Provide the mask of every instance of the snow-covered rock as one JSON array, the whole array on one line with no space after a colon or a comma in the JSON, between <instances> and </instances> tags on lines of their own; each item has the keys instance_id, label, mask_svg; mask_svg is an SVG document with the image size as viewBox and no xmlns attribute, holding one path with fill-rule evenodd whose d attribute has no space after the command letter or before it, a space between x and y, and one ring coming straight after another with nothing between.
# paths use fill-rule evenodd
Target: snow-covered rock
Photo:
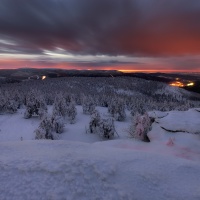
<instances>
[{"instance_id":1,"label":"snow-covered rock","mask_svg":"<svg viewBox=\"0 0 200 200\"><path fill-rule=\"evenodd\" d=\"M162 118L167 116L168 114L168 112L156 111L152 111L148 112L149 117L157 119L158 118Z\"/></svg>"},{"instance_id":2,"label":"snow-covered rock","mask_svg":"<svg viewBox=\"0 0 200 200\"><path fill-rule=\"evenodd\" d=\"M157 121L161 127L162 127L166 130L173 132L181 132L196 133L200 133L200 113L193 109L191 109L187 111L172 111L165 117L158 120Z\"/></svg>"}]
</instances>

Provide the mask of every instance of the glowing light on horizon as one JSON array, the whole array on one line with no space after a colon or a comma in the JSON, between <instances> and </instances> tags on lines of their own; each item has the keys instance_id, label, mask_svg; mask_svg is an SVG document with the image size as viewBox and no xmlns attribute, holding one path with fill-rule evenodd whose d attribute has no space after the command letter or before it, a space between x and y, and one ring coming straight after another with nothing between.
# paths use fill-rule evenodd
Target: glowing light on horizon
<instances>
[{"instance_id":1,"label":"glowing light on horizon","mask_svg":"<svg viewBox=\"0 0 200 200\"><path fill-rule=\"evenodd\" d=\"M190 83L188 83L187 86L194 86L194 83L192 82Z\"/></svg>"},{"instance_id":2,"label":"glowing light on horizon","mask_svg":"<svg viewBox=\"0 0 200 200\"><path fill-rule=\"evenodd\" d=\"M169 73L179 72L179 70L169 70L161 69L163 70L159 69L148 69L150 70L146 69L141 69L143 70L137 69L133 70L125 69L118 69L120 70L116 70L124 73L130 73L141 72L154 73L158 72ZM180 72L182 72L181 69Z\"/></svg>"},{"instance_id":3,"label":"glowing light on horizon","mask_svg":"<svg viewBox=\"0 0 200 200\"><path fill-rule=\"evenodd\" d=\"M182 82L178 81L170 83L171 86L178 87L184 87L185 86Z\"/></svg>"},{"instance_id":4,"label":"glowing light on horizon","mask_svg":"<svg viewBox=\"0 0 200 200\"><path fill-rule=\"evenodd\" d=\"M42 76L42 80L46 79L46 76Z\"/></svg>"},{"instance_id":5,"label":"glowing light on horizon","mask_svg":"<svg viewBox=\"0 0 200 200\"><path fill-rule=\"evenodd\" d=\"M186 83L188 84L178 81L177 81L170 83L171 86L178 87L183 87L187 86L190 87L194 86L194 82Z\"/></svg>"},{"instance_id":6,"label":"glowing light on horizon","mask_svg":"<svg viewBox=\"0 0 200 200\"><path fill-rule=\"evenodd\" d=\"M141 72L156 72L159 70L131 70L127 69L124 69L120 70L116 70L124 73L128 73Z\"/></svg>"}]
</instances>

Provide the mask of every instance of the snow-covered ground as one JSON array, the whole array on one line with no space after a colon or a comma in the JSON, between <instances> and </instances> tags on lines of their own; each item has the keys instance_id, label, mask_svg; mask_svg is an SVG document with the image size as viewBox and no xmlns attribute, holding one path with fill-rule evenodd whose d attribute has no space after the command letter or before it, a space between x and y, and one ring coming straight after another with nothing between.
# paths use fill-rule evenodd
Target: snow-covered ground
<instances>
[{"instance_id":1,"label":"snow-covered ground","mask_svg":"<svg viewBox=\"0 0 200 200\"><path fill-rule=\"evenodd\" d=\"M34 131L39 125L40 120L39 120L38 116L34 116L30 119L24 119L24 109L20 109L17 113L13 114L0 115L0 141L20 141L21 139L26 140L33 140L35 137ZM99 136L94 134L86 134L90 120L90 116L88 115L83 114L82 107L83 106L76 106L77 110L76 124L70 124L66 122L64 133L61 134L60 137L61 140L80 141L90 143L96 142L100 140ZM127 120L124 122L115 122L116 129L119 134L120 134L120 138L127 138L128 133L127 132L128 127L130 123L130 115L128 111L127 114ZM111 116L107 113L107 108L98 107L95 109L99 110L100 113L103 118L107 118ZM52 106L47 109L49 110L49 114L51 114L52 110Z\"/></svg>"},{"instance_id":2,"label":"snow-covered ground","mask_svg":"<svg viewBox=\"0 0 200 200\"><path fill-rule=\"evenodd\" d=\"M156 119L152 126L152 130L147 134L152 142L148 143L135 140L129 137L127 131L130 125L131 117L127 111L128 116L126 122L115 122L116 130L121 137L106 141L100 139L98 135L86 133L90 117L86 115L82 114L82 108L78 106L78 114L76 124L66 124L65 131L60 137L60 140L52 141L48 140L34 141L34 131L38 126L40 120L36 117L29 119L23 119L23 109L12 115L0 115L0 200L21 200L31 199L36 200L40 199L59 200L63 199L104 200L116 200L120 199L129 200L162 200L160 199L169 200L200 200L200 195L200 113L198 109L191 109L188 111L156 112L150 112L150 116L156 116ZM98 107L98 109L104 117L108 116L107 109Z\"/></svg>"}]
</instances>

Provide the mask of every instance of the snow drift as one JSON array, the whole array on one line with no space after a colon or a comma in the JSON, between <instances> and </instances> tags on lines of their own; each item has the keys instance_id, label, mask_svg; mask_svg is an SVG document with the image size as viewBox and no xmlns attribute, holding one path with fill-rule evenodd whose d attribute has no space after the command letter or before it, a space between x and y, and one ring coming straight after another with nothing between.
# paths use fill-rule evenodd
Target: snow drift
<instances>
[{"instance_id":1,"label":"snow drift","mask_svg":"<svg viewBox=\"0 0 200 200\"><path fill-rule=\"evenodd\" d=\"M99 147L95 145L75 142L59 141L24 141L20 142L12 142L2 143L0 147L1 154L0 157L0 199L8 200L17 199L19 200L24 199L36 200L41 199L76 199L91 200L98 199L115 200L126 199L134 200L139 199L143 200L156 199L186 200L191 199L196 200L200 199L200 186L199 188L200 178L199 163L178 158L145 152L128 150L117 148Z\"/></svg>"}]
</instances>

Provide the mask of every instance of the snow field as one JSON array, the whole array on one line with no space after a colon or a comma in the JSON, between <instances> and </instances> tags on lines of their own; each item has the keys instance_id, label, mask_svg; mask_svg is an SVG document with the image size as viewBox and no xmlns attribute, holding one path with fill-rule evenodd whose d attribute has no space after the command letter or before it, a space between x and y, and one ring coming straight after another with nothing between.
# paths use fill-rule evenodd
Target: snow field
<instances>
[{"instance_id":1,"label":"snow field","mask_svg":"<svg viewBox=\"0 0 200 200\"><path fill-rule=\"evenodd\" d=\"M198 200L200 197L200 188L199 184L200 180L199 163L169 156L164 156L152 153L105 147L97 146L94 144L89 144L77 142L57 141L22 141L18 142L5 142L1 144L0 149L1 153L0 158L1 162L0 169L1 170L0 177L0 199L8 200L17 199L28 199L32 200L41 199L81 199L85 200L102 199L112 200L117 199L126 199L131 200L140 199L144 200L151 199L171 199L184 200L189 199Z\"/></svg>"},{"instance_id":2,"label":"snow field","mask_svg":"<svg viewBox=\"0 0 200 200\"><path fill-rule=\"evenodd\" d=\"M155 122L152 125L152 130L147 134L152 142L147 143L130 138L127 131L131 122L131 117L128 111L126 122L115 122L116 130L120 136L108 141L100 139L98 135L85 132L91 116L82 114L82 107L77 105L77 120L75 124L66 124L64 132L60 136L59 140L34 140L34 131L38 126L40 121L37 116L30 119L24 119L23 114L24 110L20 109L17 113L10 115L0 115L0 200L39 200L123 200L175 200L200 200L200 135L196 134L200 129L200 114L199 109L191 109L187 111L176 111L166 112L154 111L149 113L150 116L156 116ZM108 117L107 108L96 107L104 118Z\"/></svg>"}]
</instances>

